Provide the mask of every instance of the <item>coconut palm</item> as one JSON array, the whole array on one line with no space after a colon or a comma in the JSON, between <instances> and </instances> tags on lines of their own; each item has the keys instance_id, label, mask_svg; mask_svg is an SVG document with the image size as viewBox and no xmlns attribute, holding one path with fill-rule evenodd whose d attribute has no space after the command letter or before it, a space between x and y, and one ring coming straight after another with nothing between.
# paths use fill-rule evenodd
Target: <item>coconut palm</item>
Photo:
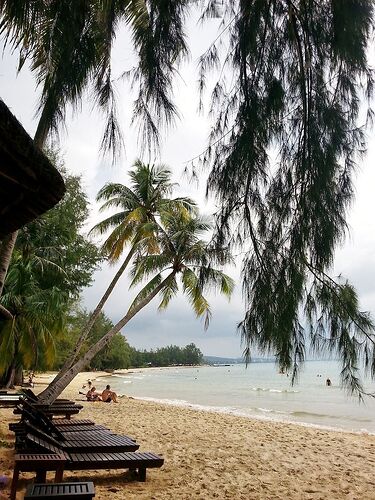
<instances>
[{"instance_id":1,"label":"coconut palm","mask_svg":"<svg viewBox=\"0 0 375 500\"><path fill-rule=\"evenodd\" d=\"M54 346L54 339L63 329L63 316L60 309L67 306L66 295L59 289L54 287L43 290L35 276L40 272L40 266L46 268L53 266L56 273L59 268L46 260L35 255L26 258L18 249L13 256L12 263L6 281L5 292L2 297L2 304L12 313L13 319L0 322L1 339L0 344L0 376L7 386L12 386L15 380L16 373L23 367L28 368L34 368L42 357L44 367L50 366L54 358L55 351Z\"/></svg>"},{"instance_id":2,"label":"coconut palm","mask_svg":"<svg viewBox=\"0 0 375 500\"><path fill-rule=\"evenodd\" d=\"M111 264L116 264L128 245L129 250L123 262L91 315L80 336L71 355L66 360L55 380L59 379L74 362L90 331L108 298L134 256L138 252L143 252L156 254L159 250L158 236L161 229L159 222L169 215L170 211L181 212L182 216L188 216L191 211L195 209L195 204L191 199L182 197L171 199L167 198L175 185L171 181L171 171L164 165L149 165L137 160L129 174L131 182L130 187L117 183L106 184L99 192L97 196L97 201L104 201L100 211L105 211L112 208L119 210L94 226L92 233L102 235L110 232L102 246L102 251Z\"/></svg>"},{"instance_id":3,"label":"coconut palm","mask_svg":"<svg viewBox=\"0 0 375 500\"><path fill-rule=\"evenodd\" d=\"M147 283L137 295L123 318L97 342L54 384L50 385L41 395L41 399L47 403L53 402L70 382L111 339L118 332L158 294L161 298L159 309L165 309L173 297L177 294L180 284L198 318L203 317L207 329L211 313L209 303L205 295L209 290L217 290L229 297L235 284L232 279L214 266L218 265L222 266L232 261L227 249L216 249L200 238L211 229L210 221L194 213L189 215L178 210L170 210L168 214L163 217L163 227L159 232L159 239L160 251L153 254L140 252L134 260L132 271L132 286L137 285L147 279Z\"/></svg>"}]
</instances>

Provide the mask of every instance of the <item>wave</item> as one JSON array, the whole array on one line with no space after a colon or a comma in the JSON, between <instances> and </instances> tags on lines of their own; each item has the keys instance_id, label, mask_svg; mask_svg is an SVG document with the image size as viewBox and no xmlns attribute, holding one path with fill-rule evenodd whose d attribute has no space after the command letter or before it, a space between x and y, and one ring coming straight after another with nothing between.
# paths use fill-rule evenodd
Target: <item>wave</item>
<instances>
[{"instance_id":1,"label":"wave","mask_svg":"<svg viewBox=\"0 0 375 500\"><path fill-rule=\"evenodd\" d=\"M147 376L142 374L137 375L133 374L132 375L112 374L111 377L114 377L122 379L130 380L131 379L142 380Z\"/></svg>"},{"instance_id":2,"label":"wave","mask_svg":"<svg viewBox=\"0 0 375 500\"><path fill-rule=\"evenodd\" d=\"M259 407L245 409L241 409L234 407L225 407L204 405L192 403L185 400L175 399L167 399L148 397L134 397L134 399L158 403L167 405L193 409L197 411L226 414L258 420L272 422L278 422L286 424L293 424L305 427L324 430L348 433L375 435L375 432L372 432L365 428L358 430L348 429L340 426L326 425L319 423L315 423L300 421L294 419L299 417L326 418L337 419L337 416L312 413L300 411L285 411ZM353 419L346 417L349 420L364 422L373 422L369 419Z\"/></svg>"},{"instance_id":3,"label":"wave","mask_svg":"<svg viewBox=\"0 0 375 500\"><path fill-rule=\"evenodd\" d=\"M261 392L280 393L300 393L300 391L291 389L274 389L259 387L252 387L251 390L257 392Z\"/></svg>"}]
</instances>

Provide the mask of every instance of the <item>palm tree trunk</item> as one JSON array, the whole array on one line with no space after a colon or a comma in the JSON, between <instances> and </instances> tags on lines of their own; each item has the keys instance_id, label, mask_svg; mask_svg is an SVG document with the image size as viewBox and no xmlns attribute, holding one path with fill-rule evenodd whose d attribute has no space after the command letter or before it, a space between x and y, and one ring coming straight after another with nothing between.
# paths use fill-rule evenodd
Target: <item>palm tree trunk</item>
<instances>
[{"instance_id":1,"label":"palm tree trunk","mask_svg":"<svg viewBox=\"0 0 375 500\"><path fill-rule=\"evenodd\" d=\"M81 370L92 360L94 356L106 346L114 336L118 332L142 309L160 292L169 280L173 278L177 271L172 271L150 294L129 310L125 316L106 334L86 352L84 356L77 361L74 365L69 368L67 372L63 375L54 384L54 380L39 396L42 403L49 404L53 403L56 399Z\"/></svg>"},{"instance_id":2,"label":"palm tree trunk","mask_svg":"<svg viewBox=\"0 0 375 500\"><path fill-rule=\"evenodd\" d=\"M60 379L65 373L74 363L80 351L82 346L91 330L105 303L112 292L115 286L124 272L135 252L135 247L132 247L127 256L124 262L119 269L91 315L88 321L82 330L79 339L70 356L65 361L59 372L54 380L54 382Z\"/></svg>"},{"instance_id":3,"label":"palm tree trunk","mask_svg":"<svg viewBox=\"0 0 375 500\"><path fill-rule=\"evenodd\" d=\"M14 382L15 378L16 370L15 362L13 362L9 368L7 372L7 377L6 381L5 388L13 388L14 386Z\"/></svg>"},{"instance_id":4,"label":"palm tree trunk","mask_svg":"<svg viewBox=\"0 0 375 500\"><path fill-rule=\"evenodd\" d=\"M1 297L5 281L6 276L9 266L13 250L17 237L18 231L14 231L16 232L11 233L4 238L1 244L0 249L0 297Z\"/></svg>"}]
</instances>

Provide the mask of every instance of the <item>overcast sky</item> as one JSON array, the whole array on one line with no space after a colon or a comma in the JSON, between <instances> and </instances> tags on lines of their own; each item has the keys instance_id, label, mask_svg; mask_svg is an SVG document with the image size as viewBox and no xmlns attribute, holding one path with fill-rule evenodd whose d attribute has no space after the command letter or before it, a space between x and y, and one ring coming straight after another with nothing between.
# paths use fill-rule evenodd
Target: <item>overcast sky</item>
<instances>
[{"instance_id":1,"label":"overcast sky","mask_svg":"<svg viewBox=\"0 0 375 500\"><path fill-rule=\"evenodd\" d=\"M179 295L164 313L156 313L156 304L152 303L135 318L123 332L131 345L140 348L153 348L170 344L185 345L193 341L207 355L238 357L243 353L235 326L242 318L244 308L241 298L241 287L239 279L239 266L226 271L237 279L237 289L230 302L218 296L209 297L214 315L209 330L205 332L201 321L196 319L184 297ZM106 181L127 183L126 172L137 157L143 155L137 144L137 130L130 127L133 97L127 83L121 81L118 85L119 117L124 131L126 152L116 166L100 157L98 150L103 129L103 118L92 107L89 99L84 99L81 110L74 115L68 113L65 131L61 130L60 147L67 167L71 172L82 175L85 189L92 203L92 214L90 224L99 220L94 199L97 192ZM185 163L204 149L209 131L209 120L204 116L198 114L197 78L197 58L215 37L217 26L216 20L202 28L196 25L196 19L189 21L189 33L191 56L189 62L183 65L175 89L175 99L181 118L173 129L166 134L160 155L155 161L165 163L172 168L175 181L180 184L177 194L188 195L197 200L203 213L213 213L214 200L204 200L205 177L203 173L199 186L191 183L183 176ZM341 273L350 279L358 291L362 308L375 314L375 168L375 143L374 132L369 132L367 156L360 166L355 179L356 199L349 216L350 233L343 247L338 249L333 275ZM38 97L33 76L26 68L20 75L16 76L17 58L5 51L0 68L0 96L32 136L36 127L35 109ZM106 313L115 322L124 315L134 294L128 290L128 280L124 277L104 308ZM113 59L113 74L119 76L123 71L131 69L135 60L131 50L127 31L122 29L117 39ZM102 270L96 273L93 286L83 292L83 304L93 309L116 270L105 266ZM373 50L369 60L375 60Z\"/></svg>"}]
</instances>

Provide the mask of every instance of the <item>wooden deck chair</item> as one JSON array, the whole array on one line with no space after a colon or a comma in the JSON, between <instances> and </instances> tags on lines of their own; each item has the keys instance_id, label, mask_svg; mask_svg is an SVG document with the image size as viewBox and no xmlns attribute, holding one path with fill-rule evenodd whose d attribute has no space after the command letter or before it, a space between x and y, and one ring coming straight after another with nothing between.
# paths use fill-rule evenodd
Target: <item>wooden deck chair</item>
<instances>
[{"instance_id":1,"label":"wooden deck chair","mask_svg":"<svg viewBox=\"0 0 375 500\"><path fill-rule=\"evenodd\" d=\"M60 446L56 446L49 443L40 438L27 434L27 442L38 446L41 451L42 449L44 454L55 454L55 456L63 456L66 461L64 465L65 470L84 470L107 469L130 469L138 472L138 477L140 481L146 481L146 469L160 467L164 464L164 459L158 455L148 452L91 452L87 451L83 452L73 452L62 450ZM30 457L32 453L39 455L35 449L26 449L20 454L26 454ZM34 472L37 472L37 467Z\"/></svg>"}]
</instances>

